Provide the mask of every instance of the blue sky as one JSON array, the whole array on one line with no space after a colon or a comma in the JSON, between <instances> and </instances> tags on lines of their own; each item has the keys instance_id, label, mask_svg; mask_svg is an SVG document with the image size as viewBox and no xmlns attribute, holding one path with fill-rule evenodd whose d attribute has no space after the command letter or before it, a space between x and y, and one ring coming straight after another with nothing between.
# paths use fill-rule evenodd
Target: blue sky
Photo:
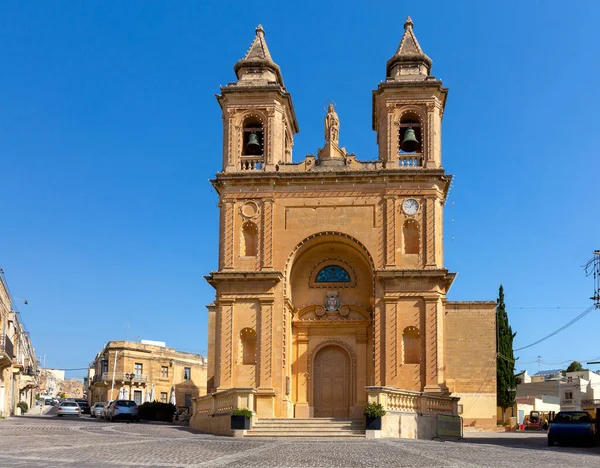
<instances>
[{"instance_id":1,"label":"blue sky","mask_svg":"<svg viewBox=\"0 0 600 468\"><path fill-rule=\"evenodd\" d=\"M295 161L322 145L323 103L333 98L341 121L340 143L363 160L376 158L375 134L371 128L371 92L385 76L385 64L400 42L405 16L411 15L420 44L433 61L433 73L451 89L444 118L443 155L445 169L457 177L446 208L445 231L446 267L460 273L448 297L452 300L496 300L499 283L504 285L510 321L517 334L515 347L524 346L555 330L591 305L592 282L580 268L600 245L598 125L599 30L600 3L593 1L462 2L257 2L23 2L5 1L0 4L0 171L3 197L0 261L14 296L30 302L18 305L38 353L48 367L84 368L109 339L157 339L181 350L207 352L206 306L214 293L202 277L217 267L217 197L208 182L221 164L221 116L214 96L220 86L234 80L233 65L247 51L259 22L265 27L267 43L293 98L301 131L295 138ZM595 311L556 337L520 353L518 368L537 372L539 355L542 369L561 367L561 360L600 358L597 337L600 311Z\"/></svg>"}]
</instances>

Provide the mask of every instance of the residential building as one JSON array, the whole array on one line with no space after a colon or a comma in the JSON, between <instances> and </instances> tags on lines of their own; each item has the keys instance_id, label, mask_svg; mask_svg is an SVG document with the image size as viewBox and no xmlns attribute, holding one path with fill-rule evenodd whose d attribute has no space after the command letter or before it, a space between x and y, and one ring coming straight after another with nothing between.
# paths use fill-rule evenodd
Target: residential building
<instances>
[{"instance_id":1,"label":"residential building","mask_svg":"<svg viewBox=\"0 0 600 468\"><path fill-rule=\"evenodd\" d=\"M65 372L64 370L49 368L42 368L40 376L40 396L56 397L60 396L63 383L65 379Z\"/></svg>"},{"instance_id":2,"label":"residential building","mask_svg":"<svg viewBox=\"0 0 600 468\"><path fill-rule=\"evenodd\" d=\"M446 295L456 276L444 266L443 211L452 178L442 167L441 125L448 91L431 73L432 60L421 50L408 17L398 49L386 64L386 77L372 93L372 121L378 145L378 154L358 156L343 148L343 125L332 103L324 118L324 142L317 152L293 162L292 150L298 127L291 95L284 85L281 71L270 55L261 25L246 55L234 67L237 80L222 87L217 97L224 123L222 169L211 182L220 197L219 267L206 278L215 290L215 302L209 305L208 389L216 394L197 399L191 426L210 432L228 433L230 402L247 405L259 418L361 418L367 401L378 401L387 407L385 434L397 437L427 437L425 415L458 414L460 403L466 425L496 426L496 301L449 302Z\"/></svg>"},{"instance_id":3,"label":"residential building","mask_svg":"<svg viewBox=\"0 0 600 468\"><path fill-rule=\"evenodd\" d=\"M559 388L559 394L561 401L561 409L566 410L591 410L600 407L600 376L593 371L585 370L586 371L567 372L564 378L560 383Z\"/></svg>"},{"instance_id":4,"label":"residential building","mask_svg":"<svg viewBox=\"0 0 600 468\"><path fill-rule=\"evenodd\" d=\"M206 394L206 381L207 363L205 358L199 354L178 351L161 342L142 340L141 342L123 341L109 341L90 364L88 375L88 401L92 404L96 402L116 399L121 395L134 400L139 404L151 400L170 402L172 388L175 392L176 405L191 408L193 399Z\"/></svg>"},{"instance_id":5,"label":"residential building","mask_svg":"<svg viewBox=\"0 0 600 468\"><path fill-rule=\"evenodd\" d=\"M0 403L0 416L7 417L15 414L18 402L25 402L30 407L35 404L35 394L39 385L39 376L38 363L35 352L31 342L29 334L20 318L20 314L12 301L5 277L0 269Z\"/></svg>"}]
</instances>

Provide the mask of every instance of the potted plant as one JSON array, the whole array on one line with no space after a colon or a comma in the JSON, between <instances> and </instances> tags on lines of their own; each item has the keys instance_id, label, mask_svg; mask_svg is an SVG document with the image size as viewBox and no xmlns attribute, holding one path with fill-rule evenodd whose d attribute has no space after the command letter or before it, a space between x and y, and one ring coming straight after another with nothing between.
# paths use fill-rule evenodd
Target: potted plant
<instances>
[{"instance_id":1,"label":"potted plant","mask_svg":"<svg viewBox=\"0 0 600 468\"><path fill-rule=\"evenodd\" d=\"M382 418L386 413L385 409L383 407L380 403L369 402L365 405L364 414L366 417L366 430L381 430Z\"/></svg>"},{"instance_id":2,"label":"potted plant","mask_svg":"<svg viewBox=\"0 0 600 468\"><path fill-rule=\"evenodd\" d=\"M233 409L231 417L231 429L243 429L247 430L250 429L250 420L252 417L252 412L247 409Z\"/></svg>"}]
</instances>

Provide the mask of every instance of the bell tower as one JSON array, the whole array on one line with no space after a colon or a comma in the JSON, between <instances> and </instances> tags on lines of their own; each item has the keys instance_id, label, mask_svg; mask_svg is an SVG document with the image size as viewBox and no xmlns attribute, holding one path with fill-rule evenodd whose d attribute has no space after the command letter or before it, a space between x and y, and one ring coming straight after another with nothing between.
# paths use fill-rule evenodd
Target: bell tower
<instances>
[{"instance_id":1,"label":"bell tower","mask_svg":"<svg viewBox=\"0 0 600 468\"><path fill-rule=\"evenodd\" d=\"M430 74L432 61L422 50L413 31L413 22L408 16L404 25L404 34L394 55L386 63L386 80L379 85L377 90L373 90L373 128L377 133L377 142L379 150L379 160L383 162L385 169L391 169L420 167L442 169L441 152L441 123L448 90L442 87L442 82Z\"/></svg>"},{"instance_id":2,"label":"bell tower","mask_svg":"<svg viewBox=\"0 0 600 468\"><path fill-rule=\"evenodd\" d=\"M234 65L237 81L221 87L221 94L216 96L222 110L223 126L223 172L258 171L272 171L279 162L292 162L293 135L299 131L291 97L285 88L279 66L272 59L266 43L264 30L260 24L256 29L256 35L246 55Z\"/></svg>"}]
</instances>

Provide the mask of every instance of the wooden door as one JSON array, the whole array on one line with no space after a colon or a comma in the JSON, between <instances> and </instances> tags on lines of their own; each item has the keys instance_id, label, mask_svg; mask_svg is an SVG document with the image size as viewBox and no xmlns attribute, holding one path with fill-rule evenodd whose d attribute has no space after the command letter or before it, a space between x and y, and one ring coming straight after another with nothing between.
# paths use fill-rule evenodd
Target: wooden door
<instances>
[{"instance_id":1,"label":"wooden door","mask_svg":"<svg viewBox=\"0 0 600 468\"><path fill-rule=\"evenodd\" d=\"M315 359L314 366L315 371L314 390L314 417L328 417L345 418L349 416L349 388L350 382L349 367L349 360L347 354L338 347L326 347L318 353Z\"/></svg>"}]
</instances>

